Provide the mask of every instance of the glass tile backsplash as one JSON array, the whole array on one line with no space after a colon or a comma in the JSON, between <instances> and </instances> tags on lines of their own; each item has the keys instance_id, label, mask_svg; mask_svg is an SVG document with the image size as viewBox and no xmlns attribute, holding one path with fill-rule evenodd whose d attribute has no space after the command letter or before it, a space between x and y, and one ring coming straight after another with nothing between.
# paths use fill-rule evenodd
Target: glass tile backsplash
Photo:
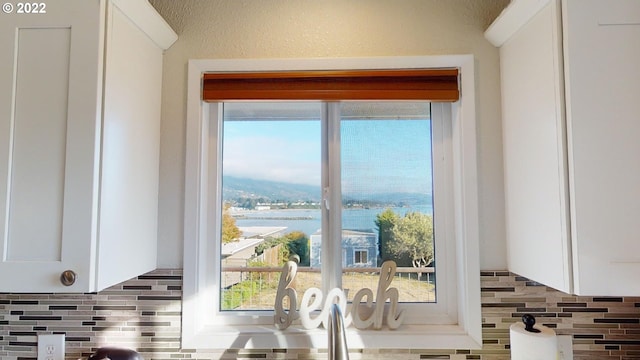
<instances>
[{"instance_id":1,"label":"glass tile backsplash","mask_svg":"<svg viewBox=\"0 0 640 360\"><path fill-rule=\"evenodd\" d=\"M163 269L151 272L98 293L86 294L26 294L0 293L0 359L7 360L37 359L37 334L66 333L66 360L75 360L86 357L97 348L108 345L132 348L138 351L147 359L327 359L326 349L297 350L281 349L199 351L180 348L182 270ZM506 271L481 271L481 282L483 333L483 348L479 350L458 349L446 350L350 349L350 359L391 360L444 359L457 360L477 359L486 360L509 360L509 326L526 313L533 313L540 323L555 329L557 335L572 335L575 360L603 359L608 360L640 359L640 298L618 297L584 297L565 294Z\"/></svg>"}]
</instances>

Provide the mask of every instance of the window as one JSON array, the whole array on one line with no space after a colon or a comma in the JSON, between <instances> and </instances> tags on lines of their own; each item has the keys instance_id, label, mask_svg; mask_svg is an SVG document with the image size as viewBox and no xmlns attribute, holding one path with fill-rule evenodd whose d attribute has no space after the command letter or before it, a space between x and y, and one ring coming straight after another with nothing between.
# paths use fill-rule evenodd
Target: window
<instances>
[{"instance_id":1,"label":"window","mask_svg":"<svg viewBox=\"0 0 640 360\"><path fill-rule=\"evenodd\" d=\"M446 241L444 235L435 239L433 226L434 210L433 201L434 189L432 155L435 145L437 153L442 151L442 137L437 137L433 146L432 133L431 104L427 102L362 102L251 102L220 102L223 124L219 140L222 144L222 156L212 161L221 163L222 196L215 205L223 211L222 233L223 247L242 248L245 242L259 243L256 251L221 252L221 264L236 262L236 266L221 266L220 271L220 311L273 310L275 294L282 266L290 255L300 258L295 287L300 296L310 287L324 288L326 294L333 286L346 289L349 302L362 287L376 290L382 261L394 260L398 267L393 286L399 290L401 303L447 302L446 292L436 297L435 242ZM443 120L439 117L434 127L442 132ZM444 194L444 183L435 185L436 191ZM376 256L369 260L367 248ZM325 254L331 255L328 261L321 261ZM449 322L457 321L452 314Z\"/></svg>"},{"instance_id":2,"label":"window","mask_svg":"<svg viewBox=\"0 0 640 360\"><path fill-rule=\"evenodd\" d=\"M425 348L425 334L440 334L433 347L473 348L479 346L480 326L475 168L475 147L472 92L463 113L461 100L453 105L420 101L327 101L218 101L204 104L196 94L202 73L209 71L278 70L282 67L314 66L311 61L274 62L264 61L228 63L224 61L194 61L190 62L188 122L187 187L185 202L185 274L183 328L183 347L201 347L215 338L219 348L250 347L326 347L324 331L294 328L281 331L273 327L273 303L264 291L243 296L242 283L265 283L273 266L269 253L283 245L277 240L291 235L293 229L304 237L287 239L309 249L295 251L310 275L296 283L299 300L307 287L348 288L351 296L362 286L376 289L376 285L355 284L351 279L359 267L369 271L379 266L382 259L391 258L406 268L417 267L404 281L415 289L417 284L427 285L424 294L411 297L398 285L402 309L408 312L402 327L396 331L348 330L349 347ZM406 225L426 229L407 238L431 238L419 245L383 246L384 210L390 218L407 219ZM473 81L472 60L465 56L438 58L434 67L456 66ZM391 63L362 60L371 68L396 68L404 63L434 63L435 58L398 58ZM223 235L223 223L231 219L241 232ZM347 63L336 60L324 60L326 68L342 67ZM390 243L397 245L403 236L398 232ZM314 219L315 223L303 229L304 219ZM447 342L442 342L442 333L448 333Z\"/></svg>"},{"instance_id":3,"label":"window","mask_svg":"<svg viewBox=\"0 0 640 360\"><path fill-rule=\"evenodd\" d=\"M355 250L354 253L354 264L368 264L368 252L365 248L365 250Z\"/></svg>"}]
</instances>

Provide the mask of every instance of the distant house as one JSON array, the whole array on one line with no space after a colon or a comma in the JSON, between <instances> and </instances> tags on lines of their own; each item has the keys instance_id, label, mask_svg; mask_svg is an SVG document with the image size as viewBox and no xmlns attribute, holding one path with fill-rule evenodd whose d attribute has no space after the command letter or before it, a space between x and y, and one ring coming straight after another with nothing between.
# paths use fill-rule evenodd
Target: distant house
<instances>
[{"instance_id":1,"label":"distant house","mask_svg":"<svg viewBox=\"0 0 640 360\"><path fill-rule=\"evenodd\" d=\"M255 249L260 243L264 242L267 236L277 236L282 234L286 229L286 227L238 227L242 233L242 237L236 241L228 243L222 245L221 254L221 264L223 268L228 267L246 267L249 261L253 259L255 255ZM243 273L246 277L246 273L235 271L223 272L223 287L227 287L235 284L243 280Z\"/></svg>"},{"instance_id":2,"label":"distant house","mask_svg":"<svg viewBox=\"0 0 640 360\"><path fill-rule=\"evenodd\" d=\"M342 230L342 267L373 267L377 266L378 249L377 244L377 236L375 232L371 231ZM310 263L311 267L321 267L321 250L322 236L320 231L310 236Z\"/></svg>"},{"instance_id":3,"label":"distant house","mask_svg":"<svg viewBox=\"0 0 640 360\"><path fill-rule=\"evenodd\" d=\"M253 227L238 227L242 234L242 237L236 241L230 242L222 245L221 254L222 266L247 266L247 261L251 259L255 254L255 248L264 241L267 236L278 236L284 233L287 227L266 227L257 226Z\"/></svg>"},{"instance_id":4,"label":"distant house","mask_svg":"<svg viewBox=\"0 0 640 360\"><path fill-rule=\"evenodd\" d=\"M251 258L255 253L255 247L265 240L263 238L244 238L229 243L223 244L221 254L222 266L247 266L247 260Z\"/></svg>"},{"instance_id":5,"label":"distant house","mask_svg":"<svg viewBox=\"0 0 640 360\"><path fill-rule=\"evenodd\" d=\"M275 237L282 236L287 228L283 226L248 226L242 227L242 226L238 228L242 233L242 238L258 238Z\"/></svg>"}]
</instances>

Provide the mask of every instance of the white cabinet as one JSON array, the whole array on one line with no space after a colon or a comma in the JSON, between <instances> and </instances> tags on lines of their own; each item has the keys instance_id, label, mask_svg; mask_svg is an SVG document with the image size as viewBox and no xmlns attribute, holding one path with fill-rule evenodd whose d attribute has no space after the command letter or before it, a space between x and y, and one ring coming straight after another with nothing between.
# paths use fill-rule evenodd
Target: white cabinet
<instances>
[{"instance_id":1,"label":"white cabinet","mask_svg":"<svg viewBox=\"0 0 640 360\"><path fill-rule=\"evenodd\" d=\"M505 179L509 270L563 291L584 295L640 296L640 237L636 226L640 215L640 65L640 0L519 0L511 3L486 32L486 37L500 48Z\"/></svg>"},{"instance_id":2,"label":"white cabinet","mask_svg":"<svg viewBox=\"0 0 640 360\"><path fill-rule=\"evenodd\" d=\"M156 268L156 255L162 52L175 41L176 35L145 0L67 0L46 3L45 13L35 14L18 13L16 7L12 14L1 14L0 31L0 292L93 292ZM61 285L60 276L65 269L76 273L76 282L69 286Z\"/></svg>"}]
</instances>

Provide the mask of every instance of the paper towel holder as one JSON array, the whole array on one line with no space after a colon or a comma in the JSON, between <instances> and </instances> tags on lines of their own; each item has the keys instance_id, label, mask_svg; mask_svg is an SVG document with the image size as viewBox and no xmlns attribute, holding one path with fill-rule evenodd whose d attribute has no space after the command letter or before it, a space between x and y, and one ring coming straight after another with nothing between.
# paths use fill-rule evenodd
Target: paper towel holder
<instances>
[{"instance_id":1,"label":"paper towel holder","mask_svg":"<svg viewBox=\"0 0 640 360\"><path fill-rule=\"evenodd\" d=\"M534 328L534 326L536 322L536 320L534 316L530 314L525 314L522 316L522 320L525 326L525 330L529 332L535 333L539 333L542 332L538 329Z\"/></svg>"}]
</instances>

